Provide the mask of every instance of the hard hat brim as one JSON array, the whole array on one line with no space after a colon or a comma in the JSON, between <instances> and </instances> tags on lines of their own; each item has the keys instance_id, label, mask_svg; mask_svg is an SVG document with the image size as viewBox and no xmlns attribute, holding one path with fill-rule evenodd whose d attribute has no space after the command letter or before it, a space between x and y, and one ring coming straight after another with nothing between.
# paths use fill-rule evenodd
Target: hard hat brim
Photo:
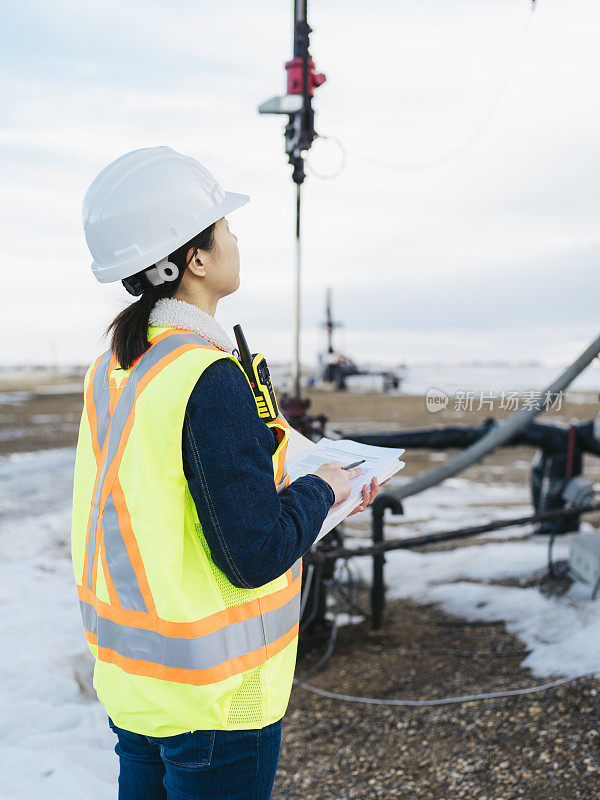
<instances>
[{"instance_id":1,"label":"hard hat brim","mask_svg":"<svg viewBox=\"0 0 600 800\"><path fill-rule=\"evenodd\" d=\"M136 246L131 248L132 258L115 265L103 265L93 261L91 265L92 272L99 282L106 283L117 281L131 276L165 258L199 233L226 215L249 202L251 196L225 191L223 200L216 206L178 229L171 238L150 252L141 254Z\"/></svg>"}]
</instances>

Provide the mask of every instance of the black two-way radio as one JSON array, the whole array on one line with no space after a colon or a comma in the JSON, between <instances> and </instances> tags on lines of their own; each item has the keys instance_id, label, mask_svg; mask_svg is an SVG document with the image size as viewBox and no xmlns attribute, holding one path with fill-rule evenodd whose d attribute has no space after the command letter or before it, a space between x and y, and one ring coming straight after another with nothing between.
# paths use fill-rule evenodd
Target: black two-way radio
<instances>
[{"instance_id":1,"label":"black two-way radio","mask_svg":"<svg viewBox=\"0 0 600 800\"><path fill-rule=\"evenodd\" d=\"M280 415L274 391L272 385L269 371L265 357L260 353L251 354L241 327L238 323L233 328L238 347L240 363L248 378L255 398L259 415L265 422L271 421Z\"/></svg>"}]
</instances>

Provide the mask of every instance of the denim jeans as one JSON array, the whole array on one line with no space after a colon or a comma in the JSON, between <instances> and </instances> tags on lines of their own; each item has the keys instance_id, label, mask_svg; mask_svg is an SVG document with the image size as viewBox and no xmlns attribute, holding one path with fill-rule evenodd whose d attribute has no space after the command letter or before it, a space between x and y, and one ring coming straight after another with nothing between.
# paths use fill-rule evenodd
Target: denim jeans
<instances>
[{"instance_id":1,"label":"denim jeans","mask_svg":"<svg viewBox=\"0 0 600 800\"><path fill-rule=\"evenodd\" d=\"M119 738L115 748L120 764L118 800L268 800L271 794L279 757L282 720L260 729L244 730L200 730L167 737L149 737L118 728L109 717L109 725Z\"/></svg>"}]
</instances>

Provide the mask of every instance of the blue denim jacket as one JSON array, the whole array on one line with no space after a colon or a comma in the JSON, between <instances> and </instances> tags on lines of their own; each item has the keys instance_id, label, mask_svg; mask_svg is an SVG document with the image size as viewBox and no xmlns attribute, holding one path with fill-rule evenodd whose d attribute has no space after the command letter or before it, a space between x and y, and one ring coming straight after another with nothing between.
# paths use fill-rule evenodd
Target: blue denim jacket
<instances>
[{"instance_id":1,"label":"blue denim jacket","mask_svg":"<svg viewBox=\"0 0 600 800\"><path fill-rule=\"evenodd\" d=\"M274 434L259 417L252 392L240 369L229 359L223 358L208 366L201 375L188 401L183 427L182 448L184 471L213 560L235 586L245 588L261 586L281 575L311 547L335 498L332 488L326 481L314 474L295 479L280 495L276 491L271 458L276 446Z\"/></svg>"}]
</instances>

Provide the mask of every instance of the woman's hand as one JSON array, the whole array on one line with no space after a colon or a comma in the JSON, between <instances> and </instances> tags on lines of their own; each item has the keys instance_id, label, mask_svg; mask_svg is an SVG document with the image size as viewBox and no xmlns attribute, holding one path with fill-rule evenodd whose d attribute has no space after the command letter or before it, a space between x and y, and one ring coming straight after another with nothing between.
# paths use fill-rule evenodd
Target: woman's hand
<instances>
[{"instance_id":1,"label":"woman's hand","mask_svg":"<svg viewBox=\"0 0 600 800\"><path fill-rule=\"evenodd\" d=\"M323 463L312 473L322 478L329 484L333 491L335 497L333 505L337 505L347 499L350 493L350 479L360 475L363 470L360 466L345 470L342 469L342 462L337 461Z\"/></svg>"},{"instance_id":2,"label":"woman's hand","mask_svg":"<svg viewBox=\"0 0 600 800\"><path fill-rule=\"evenodd\" d=\"M317 475L325 480L330 485L334 492L335 497L334 506L346 500L350 493L350 479L360 475L363 470L361 466L346 470L342 470L342 462L327 462L319 467L313 474ZM366 506L372 504L379 490L379 485L376 477L372 477L371 486L364 484L362 491L362 501L348 516L358 513L364 510Z\"/></svg>"},{"instance_id":3,"label":"woman's hand","mask_svg":"<svg viewBox=\"0 0 600 800\"><path fill-rule=\"evenodd\" d=\"M376 477L373 477L371 483L371 488L366 484L362 488L363 498L360 505L355 508L348 516L358 513L365 510L366 506L372 504L372 503L377 495L379 489L379 485Z\"/></svg>"}]
</instances>

